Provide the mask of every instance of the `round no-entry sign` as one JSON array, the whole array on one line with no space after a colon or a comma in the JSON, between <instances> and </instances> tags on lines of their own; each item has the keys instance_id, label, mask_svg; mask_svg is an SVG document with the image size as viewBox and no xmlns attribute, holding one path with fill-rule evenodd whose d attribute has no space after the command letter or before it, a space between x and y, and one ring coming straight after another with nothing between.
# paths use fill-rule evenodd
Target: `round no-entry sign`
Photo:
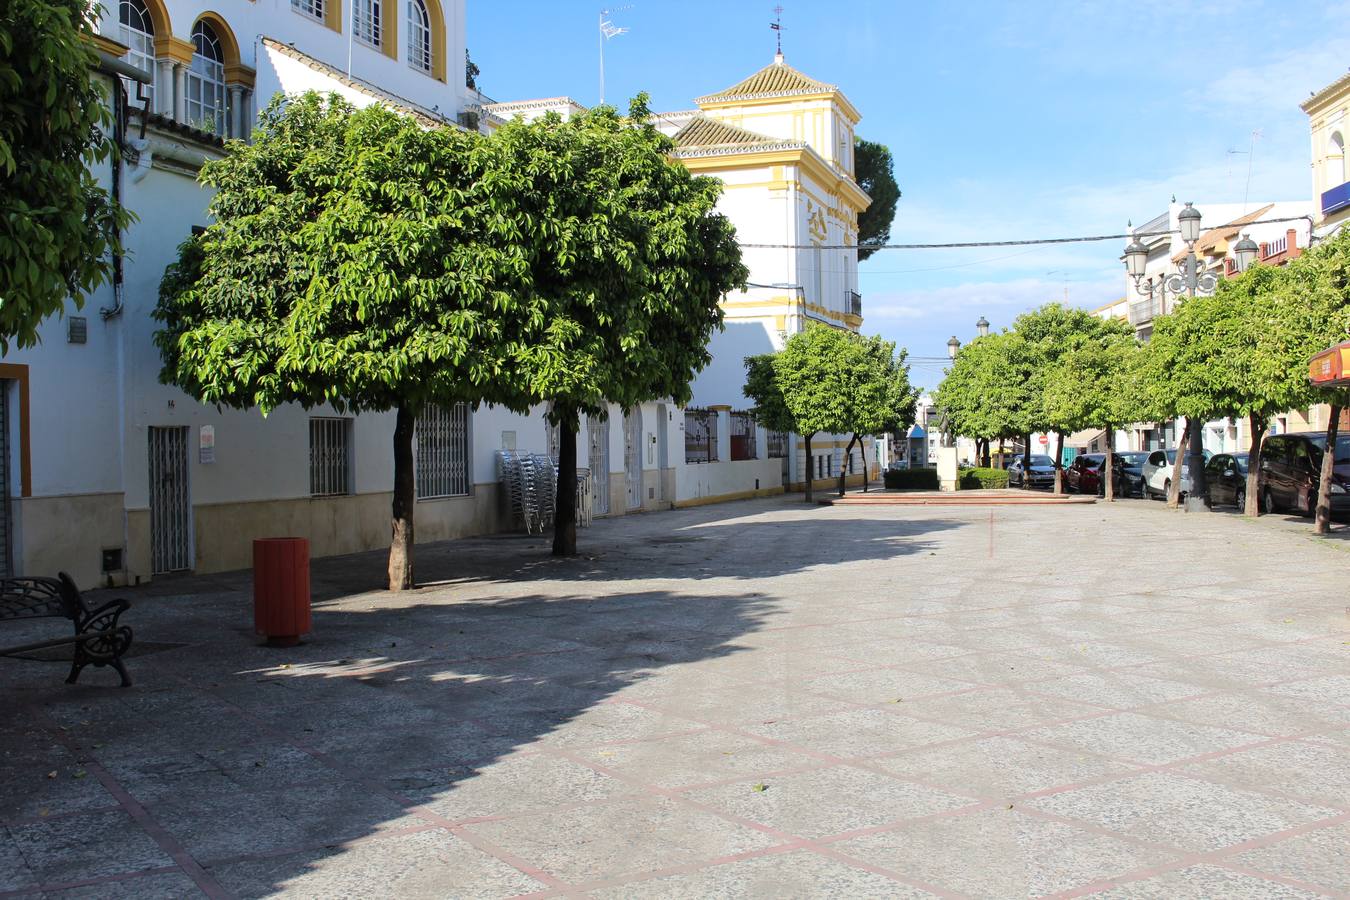
<instances>
[{"instance_id":1,"label":"round no-entry sign","mask_svg":"<svg viewBox=\"0 0 1350 900\"><path fill-rule=\"evenodd\" d=\"M1048 445L1048 440L1049 440L1047 435L1041 435L1039 438L1039 443L1043 446Z\"/></svg>"}]
</instances>

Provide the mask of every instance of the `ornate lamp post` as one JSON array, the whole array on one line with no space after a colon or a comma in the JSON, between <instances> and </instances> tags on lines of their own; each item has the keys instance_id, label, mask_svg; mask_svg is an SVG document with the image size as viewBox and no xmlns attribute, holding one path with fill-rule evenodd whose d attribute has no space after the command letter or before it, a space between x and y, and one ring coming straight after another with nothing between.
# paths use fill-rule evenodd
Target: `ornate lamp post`
<instances>
[{"instance_id":1,"label":"ornate lamp post","mask_svg":"<svg viewBox=\"0 0 1350 900\"><path fill-rule=\"evenodd\" d=\"M989 333L990 324L982 315L976 324L978 337L987 337Z\"/></svg>"},{"instance_id":2,"label":"ornate lamp post","mask_svg":"<svg viewBox=\"0 0 1350 900\"><path fill-rule=\"evenodd\" d=\"M1220 279L1213 273L1201 272L1194 247L1201 233L1201 213L1189 201L1178 215L1178 230L1188 249L1180 272L1170 274L1160 281L1163 299L1169 290L1174 296L1184 293L1189 297L1212 294ZM1185 463L1192 484L1184 506L1187 512L1207 511L1204 501L1206 490L1203 449L1202 423L1193 417L1188 420L1188 453ZM1141 285L1148 259L1148 248L1137 238L1125 249L1125 264L1139 294L1153 299L1153 286L1151 281L1145 286ZM1260 249L1246 234L1233 248L1239 273L1244 271L1255 259Z\"/></svg>"}]
</instances>

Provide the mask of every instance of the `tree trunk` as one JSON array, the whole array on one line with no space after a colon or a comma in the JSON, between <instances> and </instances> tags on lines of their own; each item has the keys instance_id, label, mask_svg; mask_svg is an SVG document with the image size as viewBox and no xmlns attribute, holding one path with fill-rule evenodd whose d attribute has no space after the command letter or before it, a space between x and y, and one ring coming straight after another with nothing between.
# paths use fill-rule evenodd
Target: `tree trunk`
<instances>
[{"instance_id":1,"label":"tree trunk","mask_svg":"<svg viewBox=\"0 0 1350 900\"><path fill-rule=\"evenodd\" d=\"M1204 434L1204 421L1198 418L1193 418L1188 422L1189 444L1186 469L1190 484L1186 508L1188 512L1208 511L1209 507L1205 501L1208 494L1206 471L1206 460L1204 456L1203 438Z\"/></svg>"},{"instance_id":2,"label":"tree trunk","mask_svg":"<svg viewBox=\"0 0 1350 900\"><path fill-rule=\"evenodd\" d=\"M848 462L851 458L851 449L858 440L858 436L855 432L847 446L840 472L839 479L838 496L841 498L845 496L846 490L846 479L848 467Z\"/></svg>"},{"instance_id":3,"label":"tree trunk","mask_svg":"<svg viewBox=\"0 0 1350 900\"><path fill-rule=\"evenodd\" d=\"M1063 452L1064 436L1062 432L1056 432L1057 436L1056 448L1056 455L1054 461L1055 480L1054 481L1054 493L1058 495L1063 493Z\"/></svg>"},{"instance_id":4,"label":"tree trunk","mask_svg":"<svg viewBox=\"0 0 1350 900\"><path fill-rule=\"evenodd\" d=\"M1103 497L1105 502L1114 502L1115 496L1113 430L1109 424L1106 428L1105 447L1105 457L1099 478L1103 480Z\"/></svg>"},{"instance_id":5,"label":"tree trunk","mask_svg":"<svg viewBox=\"0 0 1350 900\"><path fill-rule=\"evenodd\" d=\"M999 466L1001 469L1006 471L1007 465L1005 443L1005 437L999 437Z\"/></svg>"},{"instance_id":6,"label":"tree trunk","mask_svg":"<svg viewBox=\"0 0 1350 900\"><path fill-rule=\"evenodd\" d=\"M1326 448L1323 457L1320 475L1315 514L1315 534L1326 534L1330 531L1332 478L1335 464L1336 447L1341 409L1340 404L1332 403L1329 410L1330 416L1326 432Z\"/></svg>"},{"instance_id":7,"label":"tree trunk","mask_svg":"<svg viewBox=\"0 0 1350 900\"><path fill-rule=\"evenodd\" d=\"M416 417L411 407L401 404L397 409L393 443L394 467L394 488L392 506L392 531L388 565L388 587L390 591L400 591L412 588L414 584L413 556L414 534L415 484L413 445Z\"/></svg>"},{"instance_id":8,"label":"tree trunk","mask_svg":"<svg viewBox=\"0 0 1350 900\"><path fill-rule=\"evenodd\" d=\"M575 556L577 551L576 503L577 447L577 418L573 415L563 419L559 424L559 443L558 476L556 482L554 537L552 551L552 556ZM600 489L608 490L608 485L601 485Z\"/></svg>"},{"instance_id":9,"label":"tree trunk","mask_svg":"<svg viewBox=\"0 0 1350 900\"><path fill-rule=\"evenodd\" d=\"M812 435L804 435L805 453L805 501L808 505L813 502L814 461L812 455L811 441Z\"/></svg>"},{"instance_id":10,"label":"tree trunk","mask_svg":"<svg viewBox=\"0 0 1350 900\"><path fill-rule=\"evenodd\" d=\"M981 465L985 468L990 468L991 466L990 452L991 448L991 440L988 438L983 438L983 450L981 458Z\"/></svg>"},{"instance_id":11,"label":"tree trunk","mask_svg":"<svg viewBox=\"0 0 1350 900\"><path fill-rule=\"evenodd\" d=\"M1166 504L1168 508L1178 508L1180 500L1180 475L1187 451L1190 430L1189 426L1181 430L1175 450L1175 459L1170 480L1170 488L1167 493Z\"/></svg>"},{"instance_id":12,"label":"tree trunk","mask_svg":"<svg viewBox=\"0 0 1350 900\"><path fill-rule=\"evenodd\" d=\"M1243 512L1246 516L1257 517L1262 513L1260 499L1261 456L1267 424L1265 417L1252 412L1249 416L1249 422L1252 438L1249 453L1249 467L1246 479L1246 494Z\"/></svg>"},{"instance_id":13,"label":"tree trunk","mask_svg":"<svg viewBox=\"0 0 1350 900\"><path fill-rule=\"evenodd\" d=\"M862 464L863 486L863 492L867 493L869 489L869 481L865 449L865 442L860 440L859 445Z\"/></svg>"},{"instance_id":14,"label":"tree trunk","mask_svg":"<svg viewBox=\"0 0 1350 900\"><path fill-rule=\"evenodd\" d=\"M1031 433L1026 433L1025 438L1023 455L1022 478L1022 489L1027 490L1031 490Z\"/></svg>"}]
</instances>

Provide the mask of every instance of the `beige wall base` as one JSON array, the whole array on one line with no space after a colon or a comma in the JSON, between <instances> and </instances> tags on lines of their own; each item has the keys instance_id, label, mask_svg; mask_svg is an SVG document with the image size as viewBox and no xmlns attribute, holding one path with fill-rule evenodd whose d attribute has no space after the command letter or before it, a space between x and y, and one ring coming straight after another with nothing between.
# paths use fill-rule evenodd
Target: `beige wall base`
<instances>
[{"instance_id":1,"label":"beige wall base","mask_svg":"<svg viewBox=\"0 0 1350 900\"><path fill-rule=\"evenodd\" d=\"M108 578L102 571L102 550L123 548L123 495L110 493L53 497L32 497L11 500L11 519L14 531L12 548L15 574L52 576L61 571L68 572L82 590L106 585ZM109 573L114 584L124 584L124 571Z\"/></svg>"},{"instance_id":2,"label":"beige wall base","mask_svg":"<svg viewBox=\"0 0 1350 900\"><path fill-rule=\"evenodd\" d=\"M681 501L677 501L672 504L674 508L689 508L724 502L781 495L785 493L784 488L780 485L774 487L743 491L717 495L699 497Z\"/></svg>"}]
</instances>

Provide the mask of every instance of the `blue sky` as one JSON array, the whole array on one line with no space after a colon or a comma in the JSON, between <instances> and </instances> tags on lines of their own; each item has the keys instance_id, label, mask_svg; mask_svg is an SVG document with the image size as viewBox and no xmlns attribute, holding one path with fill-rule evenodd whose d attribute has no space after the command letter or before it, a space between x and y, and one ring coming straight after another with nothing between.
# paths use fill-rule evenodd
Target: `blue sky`
<instances>
[{"instance_id":1,"label":"blue sky","mask_svg":"<svg viewBox=\"0 0 1350 900\"><path fill-rule=\"evenodd\" d=\"M1309 124L1297 104L1350 67L1350 2L1158 0L934 4L910 0L782 1L786 61L813 77L839 85L863 114L859 135L890 146L902 195L892 232L894 242L951 242L1115 233L1162 212L1171 198L1206 203L1309 199ZM1123 295L1120 244L949 251L882 251L860 266L866 330L895 340L916 356L942 356L949 336L969 339L981 314L1001 328L1023 310L1054 299L1091 308ZM733 84L773 59L772 1L637 0L609 17L629 30L606 47L607 100L618 105L641 89L651 93L655 109L689 109L692 98ZM468 0L468 40L484 91L498 101L568 94L588 106L598 99L597 3ZM914 367L913 380L929 387L942 377L940 365Z\"/></svg>"}]
</instances>

